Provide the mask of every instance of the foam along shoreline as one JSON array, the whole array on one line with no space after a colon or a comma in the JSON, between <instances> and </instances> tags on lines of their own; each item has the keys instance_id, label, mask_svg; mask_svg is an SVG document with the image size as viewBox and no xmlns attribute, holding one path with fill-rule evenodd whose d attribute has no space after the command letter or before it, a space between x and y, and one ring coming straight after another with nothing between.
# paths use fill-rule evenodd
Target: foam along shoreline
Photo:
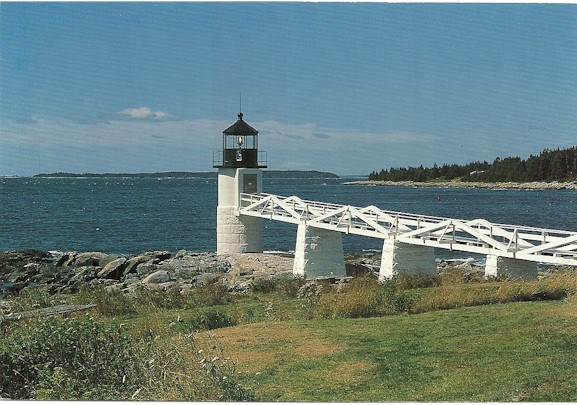
<instances>
[{"instance_id":1,"label":"foam along shoreline","mask_svg":"<svg viewBox=\"0 0 577 405\"><path fill-rule=\"evenodd\" d=\"M560 182L556 181L548 182L497 182L493 183L483 182L466 182L456 181L436 182L392 181L369 180L356 181L346 182L342 184L349 185L376 186L396 186L419 187L455 188L484 188L497 190L502 189L537 190L577 190L577 181L567 182Z\"/></svg>"}]
</instances>

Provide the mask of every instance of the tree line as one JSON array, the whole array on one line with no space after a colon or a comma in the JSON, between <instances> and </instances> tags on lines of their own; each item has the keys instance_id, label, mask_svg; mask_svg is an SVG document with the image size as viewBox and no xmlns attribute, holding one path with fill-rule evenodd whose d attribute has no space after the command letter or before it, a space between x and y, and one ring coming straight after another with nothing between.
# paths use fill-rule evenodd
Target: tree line
<instances>
[{"instance_id":1,"label":"tree line","mask_svg":"<svg viewBox=\"0 0 577 405\"><path fill-rule=\"evenodd\" d=\"M404 181L426 182L426 181L459 179L463 181L500 182L560 181L568 181L577 180L577 145L566 149L544 150L538 155L531 155L528 159L524 160L518 157L496 158L492 163L475 161L464 165L446 164L439 166L435 163L432 167L426 168L422 166L416 167L383 169L379 172L374 171L369 174L369 180Z\"/></svg>"}]
</instances>

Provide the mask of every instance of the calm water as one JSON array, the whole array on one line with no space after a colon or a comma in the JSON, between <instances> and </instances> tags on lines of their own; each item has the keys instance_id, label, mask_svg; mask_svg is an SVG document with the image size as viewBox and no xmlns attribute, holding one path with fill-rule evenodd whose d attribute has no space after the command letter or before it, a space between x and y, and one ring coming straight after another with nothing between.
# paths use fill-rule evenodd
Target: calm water
<instances>
[{"instance_id":1,"label":"calm water","mask_svg":"<svg viewBox=\"0 0 577 405\"><path fill-rule=\"evenodd\" d=\"M149 250L165 250L214 251L216 247L215 223L216 219L217 185L215 179L68 178L54 179L18 178L14 179L0 179L0 251L27 249L97 251L113 253L134 254ZM468 189L353 186L341 184L346 180L294 179L265 179L263 188L266 192L288 196L295 195L305 199L360 206L375 205L383 209L465 219L484 218L492 222L534 226L577 231L577 191L535 191ZM265 250L294 250L296 225L265 221ZM346 252L381 248L382 243L375 239L344 234L343 241ZM463 257L455 252L440 252L440 256Z\"/></svg>"}]
</instances>

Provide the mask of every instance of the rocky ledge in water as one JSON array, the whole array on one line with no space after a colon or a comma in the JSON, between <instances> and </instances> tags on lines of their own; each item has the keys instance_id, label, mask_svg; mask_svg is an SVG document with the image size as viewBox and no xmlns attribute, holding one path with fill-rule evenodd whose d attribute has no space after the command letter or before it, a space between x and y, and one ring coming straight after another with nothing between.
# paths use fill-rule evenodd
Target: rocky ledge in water
<instances>
[{"instance_id":1,"label":"rocky ledge in water","mask_svg":"<svg viewBox=\"0 0 577 405\"><path fill-rule=\"evenodd\" d=\"M500 189L540 190L544 189L563 190L577 190L577 181L563 182L551 181L553 182L469 182L453 181L437 182L391 181L365 180L354 181L342 183L348 185L383 186L397 186L420 187L458 188L477 188Z\"/></svg>"},{"instance_id":2,"label":"rocky ledge in water","mask_svg":"<svg viewBox=\"0 0 577 405\"><path fill-rule=\"evenodd\" d=\"M40 286L47 287L50 293L76 293L83 287L102 287L129 293L140 287L165 290L178 287L182 292L195 286L217 281L224 283L230 291L244 292L248 289L252 281L256 279L279 280L283 278L292 278L293 256L286 253L257 253L235 254L218 256L214 253L195 253L182 250L175 254L165 251L146 252L135 256L126 256L96 252L50 252L30 250L0 253L0 297L9 294L18 294L22 289ZM378 273L380 262L380 253L366 252L361 254L349 254L345 259L348 276L364 273ZM464 263L463 271L482 274L482 269ZM439 266L441 272L446 263L441 262Z\"/></svg>"}]
</instances>

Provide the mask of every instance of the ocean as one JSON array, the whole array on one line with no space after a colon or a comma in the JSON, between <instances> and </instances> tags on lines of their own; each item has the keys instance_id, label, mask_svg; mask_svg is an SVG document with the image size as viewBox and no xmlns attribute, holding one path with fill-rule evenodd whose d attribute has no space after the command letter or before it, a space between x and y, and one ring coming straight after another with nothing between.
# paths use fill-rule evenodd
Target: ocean
<instances>
[{"instance_id":1,"label":"ocean","mask_svg":"<svg viewBox=\"0 0 577 405\"><path fill-rule=\"evenodd\" d=\"M32 249L66 251L95 251L131 255L153 250L208 252L216 250L216 220L217 186L216 179L190 178L1 178L0 183L0 251ZM453 188L417 188L401 186L374 186L344 185L351 178L331 179L269 179L265 177L263 186L264 192L287 196L296 195L304 199L359 206L375 205L381 209L463 219L483 218L492 222L577 231L577 190L501 190ZM270 221L264 221L264 245L266 251L294 251L297 225ZM343 245L346 252L356 252L382 249L381 240L351 235L343 235ZM471 256L467 253L439 251L437 257L456 258Z\"/></svg>"}]
</instances>

